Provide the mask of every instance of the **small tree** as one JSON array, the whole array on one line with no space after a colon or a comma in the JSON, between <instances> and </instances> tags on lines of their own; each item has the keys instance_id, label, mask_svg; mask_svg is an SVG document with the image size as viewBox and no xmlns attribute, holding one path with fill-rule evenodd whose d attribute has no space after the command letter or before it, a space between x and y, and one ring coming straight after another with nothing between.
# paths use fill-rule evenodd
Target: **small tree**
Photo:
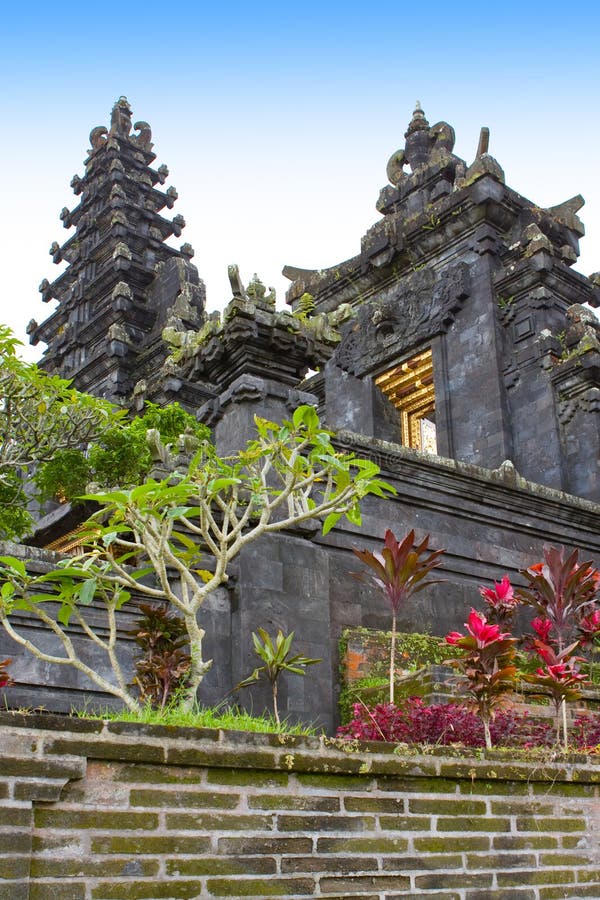
<instances>
[{"instance_id":1,"label":"small tree","mask_svg":"<svg viewBox=\"0 0 600 900\"><path fill-rule=\"evenodd\" d=\"M514 689L516 672L514 661L516 640L511 637L509 633L501 633L499 624L489 624L484 614L472 609L465 625L469 634L463 635L458 632L451 632L446 637L446 642L464 650L464 657L449 660L449 664L458 669L467 678L467 692L470 697L470 704L478 714L483 724L486 748L491 749L490 722L497 710L504 704L507 692Z\"/></svg>"},{"instance_id":2,"label":"small tree","mask_svg":"<svg viewBox=\"0 0 600 900\"><path fill-rule=\"evenodd\" d=\"M255 652L265 662L262 666L255 668L251 675L241 681L234 690L253 685L263 677L269 681L272 693L273 710L277 726L281 725L278 707L278 679L284 671L303 676L307 666L321 662L320 659L306 657L301 654L291 655L291 647L294 636L293 630L286 637L280 629L274 642L264 628L258 628L258 634L253 632L252 636Z\"/></svg>"},{"instance_id":3,"label":"small tree","mask_svg":"<svg viewBox=\"0 0 600 900\"><path fill-rule=\"evenodd\" d=\"M394 702L395 657L396 649L397 616L400 609L410 597L436 581L428 577L431 571L441 563L440 556L445 550L428 551L429 534L419 544L415 544L415 534L412 529L401 541L397 540L392 531L388 529L385 534L383 551L353 550L355 554L371 571L367 573L352 573L359 581L367 578L378 588L382 590L391 607L392 617L389 681L390 703Z\"/></svg>"},{"instance_id":4,"label":"small tree","mask_svg":"<svg viewBox=\"0 0 600 900\"><path fill-rule=\"evenodd\" d=\"M126 684L116 650L116 612L135 593L166 602L184 619L191 661L189 676L180 702L188 710L195 701L197 689L211 663L202 656L203 631L197 616L208 595L227 582L230 563L247 545L263 535L284 530L309 520L322 520L325 533L344 515L354 524L361 524L360 501L369 494L385 496L394 490L378 478L379 468L373 462L336 451L330 432L322 428L312 406L297 408L291 420L280 425L256 418L257 437L235 456L220 459L210 444L204 441L189 466L160 481L151 480L130 490L88 496L103 508L90 519L86 550L41 576L30 576L21 561L9 556L0 560L0 620L12 638L44 661L77 667L103 689L117 695L129 708L138 709L140 704ZM26 609L52 630L63 648L63 656L45 651L20 633L10 617L16 609ZM111 682L80 659L67 627L71 619L107 654L115 679ZM102 629L92 624L85 610L95 599L103 605L107 621Z\"/></svg>"}]
</instances>

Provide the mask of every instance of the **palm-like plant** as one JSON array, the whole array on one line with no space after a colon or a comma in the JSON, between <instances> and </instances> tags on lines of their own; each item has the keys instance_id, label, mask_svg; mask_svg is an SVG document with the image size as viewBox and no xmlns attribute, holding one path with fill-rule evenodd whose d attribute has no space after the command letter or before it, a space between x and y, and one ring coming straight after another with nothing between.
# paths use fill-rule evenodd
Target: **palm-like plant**
<instances>
[{"instance_id":1,"label":"palm-like plant","mask_svg":"<svg viewBox=\"0 0 600 900\"><path fill-rule=\"evenodd\" d=\"M367 572L353 573L353 577L362 580L368 579L383 592L390 604L392 615L389 686L390 694L390 703L394 703L394 685L397 621L398 612L410 597L422 590L427 586L441 580L428 578L431 571L441 564L440 556L445 550L429 551L429 534L419 544L415 544L415 534L413 529L399 542L391 530L387 528L382 551L354 550L355 555L371 570Z\"/></svg>"},{"instance_id":2,"label":"palm-like plant","mask_svg":"<svg viewBox=\"0 0 600 900\"><path fill-rule=\"evenodd\" d=\"M274 715L277 725L281 725L278 707L278 678L284 671L299 675L305 675L305 670L307 666L321 662L320 659L306 657L300 654L291 655L291 647L294 637L293 631L286 636L279 629L274 642L265 629L258 627L258 634L252 633L253 644L256 654L264 661L264 665L255 668L252 674L238 684L234 690L254 684L264 676L271 685Z\"/></svg>"}]
</instances>

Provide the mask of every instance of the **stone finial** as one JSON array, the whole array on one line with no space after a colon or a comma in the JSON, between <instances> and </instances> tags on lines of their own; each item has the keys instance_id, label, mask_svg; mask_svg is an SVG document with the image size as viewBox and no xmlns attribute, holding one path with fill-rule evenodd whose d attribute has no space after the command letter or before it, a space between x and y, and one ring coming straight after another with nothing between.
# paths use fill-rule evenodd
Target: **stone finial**
<instances>
[{"instance_id":1,"label":"stone finial","mask_svg":"<svg viewBox=\"0 0 600 900\"><path fill-rule=\"evenodd\" d=\"M567 322L567 327L565 335L565 344L568 350L582 353L589 349L600 350L600 322L597 317L591 310L580 304L573 304L566 310Z\"/></svg>"},{"instance_id":2,"label":"stone finial","mask_svg":"<svg viewBox=\"0 0 600 900\"><path fill-rule=\"evenodd\" d=\"M476 159L488 153L489 149L490 130L488 127L482 126L480 130L479 140L476 155Z\"/></svg>"},{"instance_id":3,"label":"stone finial","mask_svg":"<svg viewBox=\"0 0 600 900\"><path fill-rule=\"evenodd\" d=\"M387 175L390 183L396 187L406 178L411 176L404 169L408 164L414 174L416 169L434 163L441 167L448 161L454 147L455 135L453 128L447 122L439 122L430 127L421 107L417 102L411 121L405 134L406 146L393 154L387 164Z\"/></svg>"},{"instance_id":4,"label":"stone finial","mask_svg":"<svg viewBox=\"0 0 600 900\"><path fill-rule=\"evenodd\" d=\"M233 298L237 300L246 300L247 298L246 293L241 278L238 265L236 264L228 265L228 275L232 291Z\"/></svg>"},{"instance_id":5,"label":"stone finial","mask_svg":"<svg viewBox=\"0 0 600 900\"><path fill-rule=\"evenodd\" d=\"M417 131L429 130L429 123L425 116L424 112L419 101L417 100L411 121L405 134L406 139L409 135Z\"/></svg>"},{"instance_id":6,"label":"stone finial","mask_svg":"<svg viewBox=\"0 0 600 900\"><path fill-rule=\"evenodd\" d=\"M131 130L132 124L131 120L132 116L132 111L129 102L125 96L120 96L114 105L111 114L111 126L109 134L112 136L125 138L129 137Z\"/></svg>"}]
</instances>

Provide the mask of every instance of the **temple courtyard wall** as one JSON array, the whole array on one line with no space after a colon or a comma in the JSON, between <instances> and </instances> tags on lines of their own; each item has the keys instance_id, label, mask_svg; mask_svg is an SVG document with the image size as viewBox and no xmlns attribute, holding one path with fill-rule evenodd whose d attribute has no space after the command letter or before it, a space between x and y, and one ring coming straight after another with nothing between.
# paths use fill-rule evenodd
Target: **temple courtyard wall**
<instances>
[{"instance_id":1,"label":"temple courtyard wall","mask_svg":"<svg viewBox=\"0 0 600 900\"><path fill-rule=\"evenodd\" d=\"M0 899L5 900L201 900L220 897L351 898L390 900L420 896L444 900L543 900L600 896L600 764L593 758L515 760L499 751L467 757L445 748L423 755L372 742L343 748L329 739L272 736L2 713L0 717Z\"/></svg>"}]
</instances>

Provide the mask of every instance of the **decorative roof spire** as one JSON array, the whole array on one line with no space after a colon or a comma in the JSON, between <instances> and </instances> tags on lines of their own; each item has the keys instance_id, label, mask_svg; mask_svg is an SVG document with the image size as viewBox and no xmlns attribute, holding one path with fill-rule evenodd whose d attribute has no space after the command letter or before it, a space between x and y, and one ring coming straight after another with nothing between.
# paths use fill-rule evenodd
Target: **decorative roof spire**
<instances>
[{"instance_id":1,"label":"decorative roof spire","mask_svg":"<svg viewBox=\"0 0 600 900\"><path fill-rule=\"evenodd\" d=\"M411 121L405 134L406 139L409 135L415 132L429 129L429 123L425 116L424 112L419 101L417 100Z\"/></svg>"}]
</instances>

